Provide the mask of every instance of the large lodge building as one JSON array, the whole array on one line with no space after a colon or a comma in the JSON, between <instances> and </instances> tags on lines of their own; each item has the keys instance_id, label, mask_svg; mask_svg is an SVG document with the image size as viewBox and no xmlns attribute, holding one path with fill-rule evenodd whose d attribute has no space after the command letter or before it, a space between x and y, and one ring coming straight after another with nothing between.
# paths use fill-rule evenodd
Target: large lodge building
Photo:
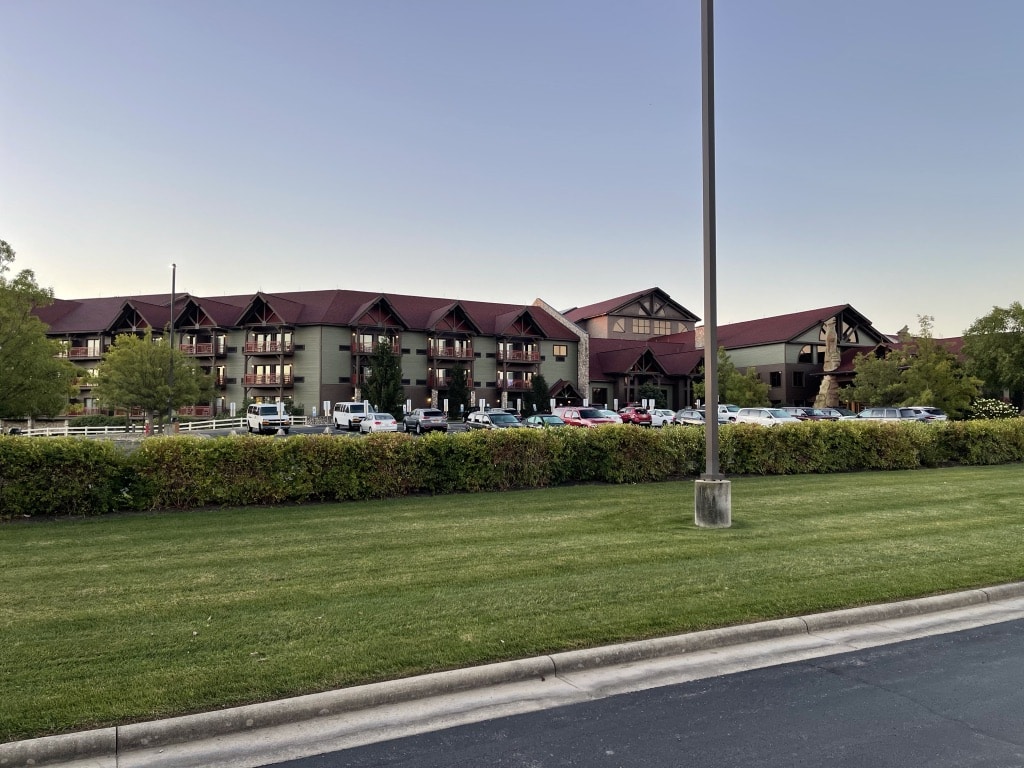
<instances>
[{"instance_id":1,"label":"large lodge building","mask_svg":"<svg viewBox=\"0 0 1024 768\"><path fill-rule=\"evenodd\" d=\"M151 333L163 340L173 326L173 342L216 379L217 394L213 402L180 411L200 416L240 412L243 401L287 401L313 414L336 402L360 400L374 346L384 342L400 357L405 395L414 408L444 404L452 369L460 365L467 371L472 405L482 402L515 408L538 374L550 385L550 397L562 404L589 402L620 406L639 399L640 388L651 383L663 392L670 408L693 404L693 383L701 380L704 354L699 318L657 287L562 312L537 299L531 306L341 290L331 290L211 297L177 296L172 309L170 294L56 301L36 313L49 327L47 335L62 342L65 356L88 373L94 373L117 335ZM812 404L823 376L826 324L834 319L842 363L832 373L841 384L851 378L853 357L891 341L848 304L718 327L718 340L738 370L753 368L770 387L769 397L775 404ZM69 413L88 413L101 409L91 391L89 375L81 377L79 396L69 404Z\"/></svg>"}]
</instances>

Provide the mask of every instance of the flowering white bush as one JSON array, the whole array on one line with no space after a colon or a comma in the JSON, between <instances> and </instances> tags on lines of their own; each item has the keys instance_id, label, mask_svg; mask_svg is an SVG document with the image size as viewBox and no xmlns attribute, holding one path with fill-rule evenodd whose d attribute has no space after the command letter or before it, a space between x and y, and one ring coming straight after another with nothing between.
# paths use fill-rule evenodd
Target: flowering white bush
<instances>
[{"instance_id":1,"label":"flowering white bush","mask_svg":"<svg viewBox=\"0 0 1024 768\"><path fill-rule=\"evenodd\" d=\"M1012 405L996 399L988 398L978 398L971 406L968 412L968 418L975 419L998 419L1015 417L1019 415L1018 410Z\"/></svg>"}]
</instances>

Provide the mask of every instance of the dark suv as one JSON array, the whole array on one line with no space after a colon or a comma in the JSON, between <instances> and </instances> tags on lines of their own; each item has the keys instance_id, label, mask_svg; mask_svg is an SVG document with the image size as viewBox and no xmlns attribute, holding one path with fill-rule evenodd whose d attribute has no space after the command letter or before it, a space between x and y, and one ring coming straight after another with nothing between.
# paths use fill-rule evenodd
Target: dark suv
<instances>
[{"instance_id":1,"label":"dark suv","mask_svg":"<svg viewBox=\"0 0 1024 768\"><path fill-rule=\"evenodd\" d=\"M404 431L419 434L436 430L447 432L448 428L447 416L441 410L430 408L421 408L414 410L403 418Z\"/></svg>"}]
</instances>

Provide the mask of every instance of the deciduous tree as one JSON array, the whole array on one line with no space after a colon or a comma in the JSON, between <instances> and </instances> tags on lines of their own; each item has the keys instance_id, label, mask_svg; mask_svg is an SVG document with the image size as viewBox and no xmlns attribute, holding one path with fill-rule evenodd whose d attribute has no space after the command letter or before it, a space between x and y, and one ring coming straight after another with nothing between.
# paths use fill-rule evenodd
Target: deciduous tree
<instances>
[{"instance_id":1,"label":"deciduous tree","mask_svg":"<svg viewBox=\"0 0 1024 768\"><path fill-rule=\"evenodd\" d=\"M953 417L965 415L972 401L979 395L981 382L968 374L956 356L932 336L933 317L919 316L919 332L913 335L906 329L900 332L898 345L883 356L874 354L860 355L854 361L856 375L854 385L842 391L844 402L856 402L868 405L930 405L943 409Z\"/></svg>"},{"instance_id":2,"label":"deciduous tree","mask_svg":"<svg viewBox=\"0 0 1024 768\"><path fill-rule=\"evenodd\" d=\"M731 361L724 348L719 347L717 364L719 402L730 403L745 407L765 406L770 404L768 384L760 380L755 369L751 368L742 374ZM705 398L705 382L697 382L694 386L694 396L703 402Z\"/></svg>"},{"instance_id":3,"label":"deciduous tree","mask_svg":"<svg viewBox=\"0 0 1024 768\"><path fill-rule=\"evenodd\" d=\"M22 270L11 279L7 276L16 254L7 242L0 240L0 418L31 418L56 415L62 412L75 389L73 382L78 372L74 365L59 357L61 345L46 337L46 325L33 314L34 309L48 305L53 301L53 290L39 287L32 270Z\"/></svg>"},{"instance_id":4,"label":"deciduous tree","mask_svg":"<svg viewBox=\"0 0 1024 768\"><path fill-rule=\"evenodd\" d=\"M209 401L213 397L214 387L212 378L206 374L189 358L176 349L171 347L162 339L154 339L148 329L144 335L124 334L118 335L98 368L97 383L94 392L101 402L112 407L139 408L149 416L156 413L162 416L169 405L175 408ZM170 368L174 365L173 391L169 380Z\"/></svg>"},{"instance_id":5,"label":"deciduous tree","mask_svg":"<svg viewBox=\"0 0 1024 768\"><path fill-rule=\"evenodd\" d=\"M964 334L963 354L967 357L969 370L981 379L986 392L995 396L1009 397L1020 405L1024 396L1024 306L1019 302L1013 302L1006 308L994 307L989 314L976 320Z\"/></svg>"}]
</instances>

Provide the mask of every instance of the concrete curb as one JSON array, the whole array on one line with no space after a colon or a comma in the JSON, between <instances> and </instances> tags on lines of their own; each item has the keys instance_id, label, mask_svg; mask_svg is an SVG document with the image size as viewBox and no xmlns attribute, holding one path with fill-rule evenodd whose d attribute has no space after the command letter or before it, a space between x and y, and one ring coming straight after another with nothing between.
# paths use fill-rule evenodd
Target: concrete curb
<instances>
[{"instance_id":1,"label":"concrete curb","mask_svg":"<svg viewBox=\"0 0 1024 768\"><path fill-rule=\"evenodd\" d=\"M542 656L438 673L168 719L0 744L0 768L24 768L50 765L117 766L118 758L154 749L320 719L391 704L403 703L493 686L755 642L956 609L1024 597L1024 581L975 590L704 631Z\"/></svg>"}]
</instances>

